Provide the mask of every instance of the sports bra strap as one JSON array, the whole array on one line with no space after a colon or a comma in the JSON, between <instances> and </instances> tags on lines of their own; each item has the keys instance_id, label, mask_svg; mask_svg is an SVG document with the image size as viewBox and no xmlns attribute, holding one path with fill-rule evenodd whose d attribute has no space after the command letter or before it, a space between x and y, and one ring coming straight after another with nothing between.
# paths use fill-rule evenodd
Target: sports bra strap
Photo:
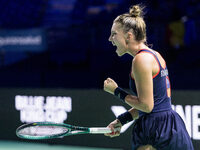
<instances>
[{"instance_id":1,"label":"sports bra strap","mask_svg":"<svg viewBox=\"0 0 200 150\"><path fill-rule=\"evenodd\" d=\"M150 53L154 56L158 63L160 68L163 68L156 54L156 53L153 52L149 50L145 49L141 49L141 51L140 49L136 55L142 52L145 52Z\"/></svg>"}]
</instances>

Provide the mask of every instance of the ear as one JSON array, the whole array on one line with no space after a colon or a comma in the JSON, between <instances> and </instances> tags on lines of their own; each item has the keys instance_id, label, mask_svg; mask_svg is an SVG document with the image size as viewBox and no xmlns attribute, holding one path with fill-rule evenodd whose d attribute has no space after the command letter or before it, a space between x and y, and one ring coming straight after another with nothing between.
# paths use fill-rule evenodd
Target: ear
<instances>
[{"instance_id":1,"label":"ear","mask_svg":"<svg viewBox=\"0 0 200 150\"><path fill-rule=\"evenodd\" d=\"M130 31L126 33L126 43L130 43L128 42L134 38L132 32L130 32Z\"/></svg>"}]
</instances>

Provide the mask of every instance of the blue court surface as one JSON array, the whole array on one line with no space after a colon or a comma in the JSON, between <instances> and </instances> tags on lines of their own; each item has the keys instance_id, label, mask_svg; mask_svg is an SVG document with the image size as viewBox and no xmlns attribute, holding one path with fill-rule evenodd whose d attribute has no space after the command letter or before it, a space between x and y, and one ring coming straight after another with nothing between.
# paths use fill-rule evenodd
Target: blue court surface
<instances>
[{"instance_id":1,"label":"blue court surface","mask_svg":"<svg viewBox=\"0 0 200 150\"><path fill-rule=\"evenodd\" d=\"M116 149L102 148L86 147L67 146L61 145L53 145L43 144L39 144L20 142L14 141L16 142L12 141L0 141L0 150L119 150L121 149Z\"/></svg>"}]
</instances>

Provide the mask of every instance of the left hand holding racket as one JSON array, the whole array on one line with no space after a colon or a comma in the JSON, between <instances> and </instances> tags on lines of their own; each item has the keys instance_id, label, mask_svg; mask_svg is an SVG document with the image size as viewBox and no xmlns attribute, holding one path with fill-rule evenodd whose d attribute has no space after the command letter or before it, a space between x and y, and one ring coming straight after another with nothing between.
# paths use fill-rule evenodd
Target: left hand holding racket
<instances>
[{"instance_id":1,"label":"left hand holding racket","mask_svg":"<svg viewBox=\"0 0 200 150\"><path fill-rule=\"evenodd\" d=\"M107 136L112 137L110 138L115 137L120 135L120 133L122 125L118 119L115 120L108 125L107 127L111 129L112 132L110 133L106 133L103 135Z\"/></svg>"}]
</instances>

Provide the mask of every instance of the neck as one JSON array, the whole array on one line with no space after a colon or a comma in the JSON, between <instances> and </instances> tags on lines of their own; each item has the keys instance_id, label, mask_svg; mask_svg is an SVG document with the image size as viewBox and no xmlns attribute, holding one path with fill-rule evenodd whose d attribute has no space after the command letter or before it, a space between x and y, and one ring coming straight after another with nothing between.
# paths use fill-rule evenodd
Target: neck
<instances>
[{"instance_id":1,"label":"neck","mask_svg":"<svg viewBox=\"0 0 200 150\"><path fill-rule=\"evenodd\" d=\"M130 45L129 54L133 56L133 57L142 49L149 49L149 47L147 46L142 42L138 43L133 43Z\"/></svg>"}]
</instances>

